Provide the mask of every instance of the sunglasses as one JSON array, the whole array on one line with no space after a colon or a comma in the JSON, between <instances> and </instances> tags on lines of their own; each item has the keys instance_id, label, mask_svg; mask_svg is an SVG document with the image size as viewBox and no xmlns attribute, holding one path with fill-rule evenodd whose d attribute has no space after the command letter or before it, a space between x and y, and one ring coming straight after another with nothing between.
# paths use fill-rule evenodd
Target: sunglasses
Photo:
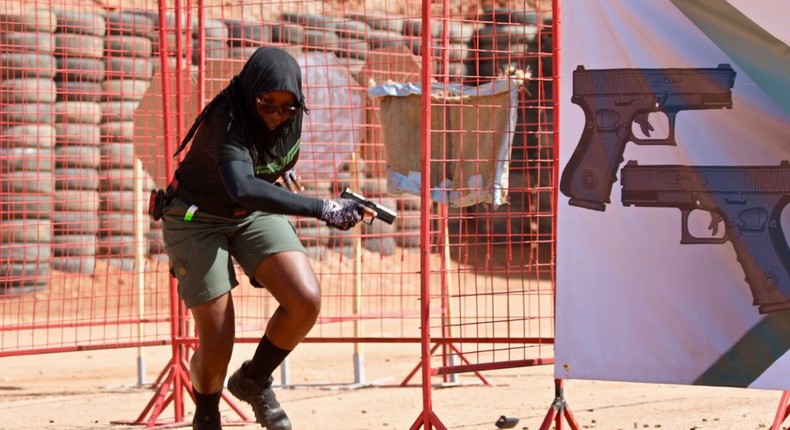
<instances>
[{"instance_id":1,"label":"sunglasses","mask_svg":"<svg viewBox=\"0 0 790 430\"><path fill-rule=\"evenodd\" d=\"M285 118L289 118L295 115L300 111L300 107L295 105L289 105L283 106L272 103L266 100L260 98L256 98L257 106L259 111L265 114L269 115L273 115L276 113Z\"/></svg>"}]
</instances>

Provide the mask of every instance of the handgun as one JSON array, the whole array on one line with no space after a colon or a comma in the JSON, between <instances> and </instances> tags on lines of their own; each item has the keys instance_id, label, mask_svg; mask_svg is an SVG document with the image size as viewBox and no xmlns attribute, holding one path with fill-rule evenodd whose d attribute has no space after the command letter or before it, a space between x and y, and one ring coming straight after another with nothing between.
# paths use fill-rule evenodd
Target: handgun
<instances>
[{"instance_id":1,"label":"handgun","mask_svg":"<svg viewBox=\"0 0 790 430\"><path fill-rule=\"evenodd\" d=\"M617 180L616 172L622 162L626 143L630 141L640 145L675 145L675 122L677 113L682 110L691 110L732 108L732 93L736 73L729 64L721 64L716 68L613 69L586 70L579 65L573 74L573 93L571 101L584 109L585 123L581 138L561 176L560 191L570 199L569 204L580 207L601 211L605 211L605 204L609 203L612 185ZM649 121L649 114L663 111L669 122L668 136L664 138L649 138L654 128ZM645 138L633 136L632 125L638 125Z\"/></svg>"},{"instance_id":2,"label":"handgun","mask_svg":"<svg viewBox=\"0 0 790 430\"><path fill-rule=\"evenodd\" d=\"M397 213L393 210L371 201L359 194L354 192L349 188L346 188L339 197L353 200L375 211L376 211L376 218L388 224L392 224L396 220Z\"/></svg>"},{"instance_id":3,"label":"handgun","mask_svg":"<svg viewBox=\"0 0 790 430\"><path fill-rule=\"evenodd\" d=\"M680 209L682 218L680 244L721 244L731 242L744 273L760 314L790 309L790 250L781 225L781 213L790 201L790 164L786 159L777 166L722 166L640 165L635 161L629 161L621 170L622 204L626 206L649 207L674 207ZM711 237L696 237L689 230L689 217L691 212L698 209L710 213L711 221L708 227ZM722 222L725 230L720 233L718 229Z\"/></svg>"}]
</instances>

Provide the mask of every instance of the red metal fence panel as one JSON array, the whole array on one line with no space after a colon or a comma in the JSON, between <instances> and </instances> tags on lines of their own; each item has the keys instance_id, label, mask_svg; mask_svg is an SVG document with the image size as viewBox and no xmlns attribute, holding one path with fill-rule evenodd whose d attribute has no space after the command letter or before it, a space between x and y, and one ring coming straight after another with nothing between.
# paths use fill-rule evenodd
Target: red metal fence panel
<instances>
[{"instance_id":1,"label":"red metal fence panel","mask_svg":"<svg viewBox=\"0 0 790 430\"><path fill-rule=\"evenodd\" d=\"M323 293L322 315L306 342L383 343L419 343L428 337L431 348L426 362L415 356L415 373L402 376L404 385L421 368L449 380L457 373L550 363L553 359L555 210L554 49L551 1L526 0L504 4L488 2L326 2L322 1L158 2L152 0L98 4L75 0L6 2L0 8L0 356L166 344L193 345L197 341L169 275L160 226L146 215L148 190L166 184L178 160L169 156L201 107L218 92L258 46L280 46L292 53L301 65L308 107L298 171L309 195L328 198L348 187L399 212L393 226L377 222L343 233L313 219L292 219L321 281ZM423 193L393 192L391 168L396 158L418 157L425 146L419 134L411 136L414 147L397 147L387 140L381 100L368 94L372 85L432 82L448 90L427 100L430 113L419 107L409 126L424 127L439 152L429 152L431 170L453 180L435 186L438 195L479 192L473 171L504 170L507 205L437 203ZM497 106L472 103L453 116L460 105L448 88L478 88L506 78L517 69L523 87L516 90L507 154L482 151L484 138L503 133L484 120ZM235 293L238 341L256 343L277 303L263 290L251 288L245 280ZM361 347L348 362L362 367ZM447 150L453 141L462 141L463 152ZM190 353L174 346L174 355Z\"/></svg>"}]
</instances>

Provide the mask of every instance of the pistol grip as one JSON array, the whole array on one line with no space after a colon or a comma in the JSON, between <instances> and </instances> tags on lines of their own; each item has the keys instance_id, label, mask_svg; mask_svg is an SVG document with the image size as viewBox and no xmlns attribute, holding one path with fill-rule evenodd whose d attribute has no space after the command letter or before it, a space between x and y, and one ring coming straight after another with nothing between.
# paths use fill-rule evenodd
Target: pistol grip
<instances>
[{"instance_id":1,"label":"pistol grip","mask_svg":"<svg viewBox=\"0 0 790 430\"><path fill-rule=\"evenodd\" d=\"M746 281L749 285L754 298L754 303L762 314L783 310L790 309L790 251L781 224L781 215L784 208L790 201L790 196L783 196L773 210L764 230L759 232L746 232L733 242L738 260L744 269Z\"/></svg>"},{"instance_id":2,"label":"pistol grip","mask_svg":"<svg viewBox=\"0 0 790 430\"><path fill-rule=\"evenodd\" d=\"M630 136L630 120L622 117L615 110L606 110L606 116L597 111L594 119L588 113L588 109L585 109L587 121L579 143L575 149L561 176L560 185L560 191L569 198L570 205L601 211L605 211L605 204L610 202L610 195L613 184L617 179L616 172L623 159L623 155L626 143Z\"/></svg>"}]
</instances>

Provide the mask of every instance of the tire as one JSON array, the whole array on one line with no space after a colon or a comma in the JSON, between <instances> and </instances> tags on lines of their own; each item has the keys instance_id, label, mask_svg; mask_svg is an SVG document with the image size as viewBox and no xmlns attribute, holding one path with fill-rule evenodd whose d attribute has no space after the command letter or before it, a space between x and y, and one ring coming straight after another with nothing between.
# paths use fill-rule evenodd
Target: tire
<instances>
[{"instance_id":1,"label":"tire","mask_svg":"<svg viewBox=\"0 0 790 430\"><path fill-rule=\"evenodd\" d=\"M345 38L339 38L337 41L337 45L335 45L334 52L338 57L364 60L367 56L369 48L367 41L359 39Z\"/></svg>"},{"instance_id":2,"label":"tire","mask_svg":"<svg viewBox=\"0 0 790 430\"><path fill-rule=\"evenodd\" d=\"M100 36L64 33L59 33L55 35L55 55L62 57L97 58L102 58L104 55L104 38Z\"/></svg>"},{"instance_id":3,"label":"tire","mask_svg":"<svg viewBox=\"0 0 790 430\"><path fill-rule=\"evenodd\" d=\"M448 60L451 62L455 62L464 61L469 59L473 57L471 49L465 44L459 43L454 43L445 47L441 47L436 49L436 55L437 59L441 58L444 53L443 51L447 51Z\"/></svg>"},{"instance_id":4,"label":"tire","mask_svg":"<svg viewBox=\"0 0 790 430\"><path fill-rule=\"evenodd\" d=\"M101 212L130 212L134 211L134 191L104 191L99 193L99 197L100 201L99 206Z\"/></svg>"},{"instance_id":5,"label":"tire","mask_svg":"<svg viewBox=\"0 0 790 430\"><path fill-rule=\"evenodd\" d=\"M326 30L306 30L305 32L304 49L308 51L334 51L340 46L340 38L333 32Z\"/></svg>"},{"instance_id":6,"label":"tire","mask_svg":"<svg viewBox=\"0 0 790 430\"><path fill-rule=\"evenodd\" d=\"M95 236L99 230L99 215L94 211L56 211L53 216L53 232L55 236L62 235L86 235Z\"/></svg>"},{"instance_id":7,"label":"tire","mask_svg":"<svg viewBox=\"0 0 790 430\"><path fill-rule=\"evenodd\" d=\"M364 22L375 30L400 33L401 33L402 35L405 23L405 19L392 16L379 15L361 12L346 13L344 17Z\"/></svg>"},{"instance_id":8,"label":"tire","mask_svg":"<svg viewBox=\"0 0 790 430\"><path fill-rule=\"evenodd\" d=\"M207 18L204 21L204 27L205 37L207 41L215 40L217 41L221 41L226 44L229 36L228 28L223 20ZM192 17L192 34L193 38L197 38L199 35L199 22L198 17Z\"/></svg>"},{"instance_id":9,"label":"tire","mask_svg":"<svg viewBox=\"0 0 790 430\"><path fill-rule=\"evenodd\" d=\"M374 30L371 27L362 21L354 20L343 20L345 21L333 22L327 24L326 28L332 30L341 38L348 38L352 39L365 40L368 34Z\"/></svg>"},{"instance_id":10,"label":"tire","mask_svg":"<svg viewBox=\"0 0 790 430\"><path fill-rule=\"evenodd\" d=\"M48 243L44 244L40 243L27 244L27 243L4 243L0 245L0 261L14 261L23 262L28 261L49 260L52 258L53 252L52 246Z\"/></svg>"},{"instance_id":11,"label":"tire","mask_svg":"<svg viewBox=\"0 0 790 430\"><path fill-rule=\"evenodd\" d=\"M151 58L154 53L153 44L150 38L141 36L130 36L108 35L105 39L105 52L108 56L115 57Z\"/></svg>"},{"instance_id":12,"label":"tire","mask_svg":"<svg viewBox=\"0 0 790 430\"><path fill-rule=\"evenodd\" d=\"M367 39L371 50L376 49L398 47L402 47L411 48L408 38L397 32L389 31L377 31L372 33L371 33Z\"/></svg>"},{"instance_id":13,"label":"tire","mask_svg":"<svg viewBox=\"0 0 790 430\"><path fill-rule=\"evenodd\" d=\"M56 141L56 128L50 125L40 124L24 124L20 125L13 125L3 129L0 135L4 146L10 147L24 147L44 149L50 149L54 148Z\"/></svg>"},{"instance_id":14,"label":"tire","mask_svg":"<svg viewBox=\"0 0 790 430\"><path fill-rule=\"evenodd\" d=\"M68 253L66 256L58 257L53 257L52 261L52 265L55 270L57 270L69 273L77 273L87 275L95 274L96 261L96 257L92 255L73 256Z\"/></svg>"},{"instance_id":15,"label":"tire","mask_svg":"<svg viewBox=\"0 0 790 430\"><path fill-rule=\"evenodd\" d=\"M0 263L0 297L27 294L40 291L44 289L49 281L51 270L50 262L30 262L28 263Z\"/></svg>"},{"instance_id":16,"label":"tire","mask_svg":"<svg viewBox=\"0 0 790 430\"><path fill-rule=\"evenodd\" d=\"M462 43L469 44L476 30L476 25L463 22L453 21L447 23L448 27L448 37L451 43Z\"/></svg>"},{"instance_id":17,"label":"tire","mask_svg":"<svg viewBox=\"0 0 790 430\"><path fill-rule=\"evenodd\" d=\"M150 80L128 79L110 79L103 82L102 87L104 91L103 101L134 101L138 102L143 99L147 90L150 85Z\"/></svg>"},{"instance_id":18,"label":"tire","mask_svg":"<svg viewBox=\"0 0 790 430\"><path fill-rule=\"evenodd\" d=\"M72 145L68 146L59 146L54 149L55 166L59 168L86 168L97 169L101 161L101 152L99 146L85 146Z\"/></svg>"},{"instance_id":19,"label":"tire","mask_svg":"<svg viewBox=\"0 0 790 430\"><path fill-rule=\"evenodd\" d=\"M397 250L397 244L394 237L376 237L372 238L363 238L361 244L363 248L369 251L377 253L383 256L391 256L395 254Z\"/></svg>"},{"instance_id":20,"label":"tire","mask_svg":"<svg viewBox=\"0 0 790 430\"><path fill-rule=\"evenodd\" d=\"M6 244L15 243L27 243L46 244L51 242L52 238L52 221L48 219L14 219L0 221L0 243Z\"/></svg>"},{"instance_id":21,"label":"tire","mask_svg":"<svg viewBox=\"0 0 790 430\"><path fill-rule=\"evenodd\" d=\"M100 191L130 191L134 190L135 175L135 170L127 168L114 168L112 169L105 169L101 171Z\"/></svg>"},{"instance_id":22,"label":"tire","mask_svg":"<svg viewBox=\"0 0 790 430\"><path fill-rule=\"evenodd\" d=\"M57 93L58 101L73 101L98 102L100 99L102 88L100 82L89 82L62 80L56 80Z\"/></svg>"},{"instance_id":23,"label":"tire","mask_svg":"<svg viewBox=\"0 0 790 430\"><path fill-rule=\"evenodd\" d=\"M226 58L228 55L228 48L226 43L222 41L212 40L205 40L205 45L206 59ZM195 64L199 63L201 59L201 52L198 48L198 41L193 38L192 62Z\"/></svg>"},{"instance_id":24,"label":"tire","mask_svg":"<svg viewBox=\"0 0 790 430\"><path fill-rule=\"evenodd\" d=\"M485 7L477 17L477 21L488 23L532 25L537 25L539 20L536 11L529 10L529 11L509 9L507 8L497 8Z\"/></svg>"},{"instance_id":25,"label":"tire","mask_svg":"<svg viewBox=\"0 0 790 430\"><path fill-rule=\"evenodd\" d=\"M488 25L479 29L473 38L473 44L479 49L484 50L488 49L497 50L509 50L509 47L513 45L528 44L533 42L537 35L538 28L534 26L520 25Z\"/></svg>"},{"instance_id":26,"label":"tire","mask_svg":"<svg viewBox=\"0 0 790 430\"><path fill-rule=\"evenodd\" d=\"M56 97L54 82L50 79L22 78L18 79L11 79L0 81L0 103L53 103Z\"/></svg>"},{"instance_id":27,"label":"tire","mask_svg":"<svg viewBox=\"0 0 790 430\"><path fill-rule=\"evenodd\" d=\"M52 193L7 193L0 195L0 219L12 219L16 218L27 219L50 219L54 210L53 197Z\"/></svg>"},{"instance_id":28,"label":"tire","mask_svg":"<svg viewBox=\"0 0 790 430\"><path fill-rule=\"evenodd\" d=\"M106 67L105 63L102 59L94 58L85 58L57 57L57 73L55 79L57 81L72 81L83 82L100 83L106 79Z\"/></svg>"},{"instance_id":29,"label":"tire","mask_svg":"<svg viewBox=\"0 0 790 430\"><path fill-rule=\"evenodd\" d=\"M100 205L98 192L94 190L66 189L64 190L58 190L54 195L53 205L55 211L84 211L86 212L99 210Z\"/></svg>"},{"instance_id":30,"label":"tire","mask_svg":"<svg viewBox=\"0 0 790 430\"><path fill-rule=\"evenodd\" d=\"M97 254L97 238L95 234L87 234L83 235L72 234L68 235L55 235L53 239L53 253L55 257L72 256L92 256Z\"/></svg>"},{"instance_id":31,"label":"tire","mask_svg":"<svg viewBox=\"0 0 790 430\"><path fill-rule=\"evenodd\" d=\"M106 19L101 15L84 10L59 9L54 11L57 18L57 24L56 33L69 33L85 35L90 35L102 37L106 36L107 26Z\"/></svg>"},{"instance_id":32,"label":"tire","mask_svg":"<svg viewBox=\"0 0 790 430\"><path fill-rule=\"evenodd\" d=\"M121 122L107 122L100 125L101 134L102 138L102 142L134 142L134 121L123 121Z\"/></svg>"},{"instance_id":33,"label":"tire","mask_svg":"<svg viewBox=\"0 0 790 430\"><path fill-rule=\"evenodd\" d=\"M120 168L126 169L134 171L134 163L136 159L134 152L134 144L126 142L117 143L109 142L101 146L101 168L104 170Z\"/></svg>"},{"instance_id":34,"label":"tire","mask_svg":"<svg viewBox=\"0 0 790 430\"><path fill-rule=\"evenodd\" d=\"M50 55L54 53L55 46L54 35L49 32L0 32L0 44L4 49L4 53L34 53Z\"/></svg>"},{"instance_id":35,"label":"tire","mask_svg":"<svg viewBox=\"0 0 790 430\"><path fill-rule=\"evenodd\" d=\"M292 12L283 12L280 16L281 21L298 24L308 29L326 28L329 22L327 18L321 15L308 13Z\"/></svg>"},{"instance_id":36,"label":"tire","mask_svg":"<svg viewBox=\"0 0 790 430\"><path fill-rule=\"evenodd\" d=\"M98 190L99 184L99 174L96 169L88 168L59 168L54 171L55 183L55 189L59 191L62 190L80 190L93 191Z\"/></svg>"},{"instance_id":37,"label":"tire","mask_svg":"<svg viewBox=\"0 0 790 430\"><path fill-rule=\"evenodd\" d=\"M57 19L55 15L52 11L39 7L33 7L29 8L23 8L21 14L16 14L0 13L0 32L38 32L53 33L57 25Z\"/></svg>"},{"instance_id":38,"label":"tire","mask_svg":"<svg viewBox=\"0 0 790 430\"><path fill-rule=\"evenodd\" d=\"M102 109L100 105L94 102L74 101L65 101L55 103L55 119L56 123L69 123L92 124L97 124L101 121L102 115Z\"/></svg>"},{"instance_id":39,"label":"tire","mask_svg":"<svg viewBox=\"0 0 790 430\"><path fill-rule=\"evenodd\" d=\"M97 241L97 256L110 257L108 256L129 257L133 257L136 249L134 238L132 235L101 235Z\"/></svg>"},{"instance_id":40,"label":"tire","mask_svg":"<svg viewBox=\"0 0 790 430\"><path fill-rule=\"evenodd\" d=\"M46 194L51 194L54 190L54 182L52 172L27 171L6 172L3 175L3 180L0 184L0 192L7 193L23 193Z\"/></svg>"},{"instance_id":41,"label":"tire","mask_svg":"<svg viewBox=\"0 0 790 430\"><path fill-rule=\"evenodd\" d=\"M135 147L133 143L107 143L101 146L101 167L103 170L123 168L133 171L134 165L136 159L135 152Z\"/></svg>"},{"instance_id":42,"label":"tire","mask_svg":"<svg viewBox=\"0 0 790 430\"><path fill-rule=\"evenodd\" d=\"M146 58L132 57L108 57L106 61L107 79L130 79L151 81L153 75L153 66L150 59Z\"/></svg>"},{"instance_id":43,"label":"tire","mask_svg":"<svg viewBox=\"0 0 790 430\"><path fill-rule=\"evenodd\" d=\"M54 121L54 109L52 104L40 103L19 103L15 104L0 105L0 123L9 123L42 124L51 125Z\"/></svg>"},{"instance_id":44,"label":"tire","mask_svg":"<svg viewBox=\"0 0 790 430\"><path fill-rule=\"evenodd\" d=\"M258 47L263 45L272 41L270 28L259 23L255 23L248 21L244 21L228 19L224 21L228 31L228 37L227 42L230 47Z\"/></svg>"},{"instance_id":45,"label":"tire","mask_svg":"<svg viewBox=\"0 0 790 430\"><path fill-rule=\"evenodd\" d=\"M122 100L120 101L109 101L101 103L102 120L105 122L117 122L134 121L134 114L135 110L139 104L139 101L130 100Z\"/></svg>"},{"instance_id":46,"label":"tire","mask_svg":"<svg viewBox=\"0 0 790 430\"><path fill-rule=\"evenodd\" d=\"M401 33L406 37L421 38L423 34L423 23L421 18L415 18L411 19L406 19L403 24ZM431 37L435 39L442 37L443 27L442 21L437 20L432 20L431 25Z\"/></svg>"},{"instance_id":47,"label":"tire","mask_svg":"<svg viewBox=\"0 0 790 430\"><path fill-rule=\"evenodd\" d=\"M0 55L0 79L35 78L53 78L56 73L56 61L54 56L49 54L35 53L5 53Z\"/></svg>"},{"instance_id":48,"label":"tire","mask_svg":"<svg viewBox=\"0 0 790 430\"><path fill-rule=\"evenodd\" d=\"M276 43L280 43L292 45L300 45L304 44L305 38L305 30L301 25L284 22L271 24L270 29L272 41Z\"/></svg>"},{"instance_id":49,"label":"tire","mask_svg":"<svg viewBox=\"0 0 790 430\"><path fill-rule=\"evenodd\" d=\"M72 123L55 123L54 127L57 133L56 142L58 146L99 146L101 142L101 130L98 124Z\"/></svg>"},{"instance_id":50,"label":"tire","mask_svg":"<svg viewBox=\"0 0 790 430\"><path fill-rule=\"evenodd\" d=\"M108 35L141 36L150 38L155 31L156 27L154 20L149 17L142 14L133 12L116 10L108 13L106 18Z\"/></svg>"},{"instance_id":51,"label":"tire","mask_svg":"<svg viewBox=\"0 0 790 430\"><path fill-rule=\"evenodd\" d=\"M50 172L54 169L52 159L54 153L52 149L42 149L26 147L11 147L7 148L0 148L0 172L3 172L3 180L6 180L5 175L11 172L17 172L21 171L32 172Z\"/></svg>"},{"instance_id":52,"label":"tire","mask_svg":"<svg viewBox=\"0 0 790 430\"><path fill-rule=\"evenodd\" d=\"M131 257L123 258L125 257L112 257L106 256L102 259L109 265L123 271L128 271L130 272L135 270L135 258ZM145 270L142 268L138 270Z\"/></svg>"}]
</instances>

